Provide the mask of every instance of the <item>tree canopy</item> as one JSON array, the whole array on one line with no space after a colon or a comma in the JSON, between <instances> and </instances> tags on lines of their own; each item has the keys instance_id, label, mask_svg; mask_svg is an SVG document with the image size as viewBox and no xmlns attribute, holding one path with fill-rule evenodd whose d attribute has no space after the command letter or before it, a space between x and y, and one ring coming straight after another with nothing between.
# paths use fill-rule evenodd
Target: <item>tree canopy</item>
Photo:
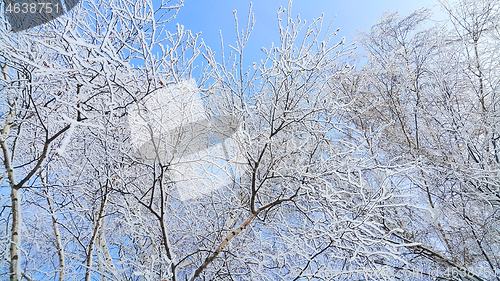
<instances>
[{"instance_id":1,"label":"tree canopy","mask_svg":"<svg viewBox=\"0 0 500 281\"><path fill-rule=\"evenodd\" d=\"M450 19L435 23L428 8L406 15L387 13L367 32L359 32L353 45L335 36L337 31L323 28L322 16L307 24L292 13L292 2L278 9L279 42L262 48L262 60L245 66L243 55L255 21L250 10L246 24L236 36L236 44L223 45L222 54L216 54L200 37L178 24L174 31L165 28L182 7L182 1L82 0L74 9L48 23L14 34L4 17L0 28L0 121L2 125L0 140L3 176L0 181L0 278L14 280L445 280L500 280L500 82L500 2L496 0L461 0L453 4L440 2ZM242 23L235 19L238 32Z\"/></svg>"}]
</instances>

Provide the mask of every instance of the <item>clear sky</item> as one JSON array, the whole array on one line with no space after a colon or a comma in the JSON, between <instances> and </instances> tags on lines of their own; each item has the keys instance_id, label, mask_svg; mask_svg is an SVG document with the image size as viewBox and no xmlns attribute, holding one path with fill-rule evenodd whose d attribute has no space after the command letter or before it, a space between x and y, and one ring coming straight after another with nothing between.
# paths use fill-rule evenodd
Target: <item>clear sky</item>
<instances>
[{"instance_id":1,"label":"clear sky","mask_svg":"<svg viewBox=\"0 0 500 281\"><path fill-rule=\"evenodd\" d=\"M240 22L240 30L245 27L250 3L253 2L253 12L256 18L256 23L248 44L245 50L249 56L246 61L259 61L263 56L259 54L262 46L268 48L272 42L277 42L278 33L276 12L280 6L287 7L288 0L185 0L184 7L180 9L178 16L173 20L172 24L178 23L195 32L202 32L201 38L216 52L220 54L220 44L219 29L223 33L226 49L228 44L235 45L235 26L233 14L233 10L237 10L237 14ZM392 12L398 11L404 16L419 8L430 6L437 18L443 18L444 14L441 11L437 0L294 0L291 13L295 16L298 14L308 22L324 13L324 23L325 29L334 17L335 19L332 25L332 29L340 28L337 38L332 39L336 42L345 37L349 41L358 29L368 30L376 20L380 18L385 11Z\"/></svg>"}]
</instances>

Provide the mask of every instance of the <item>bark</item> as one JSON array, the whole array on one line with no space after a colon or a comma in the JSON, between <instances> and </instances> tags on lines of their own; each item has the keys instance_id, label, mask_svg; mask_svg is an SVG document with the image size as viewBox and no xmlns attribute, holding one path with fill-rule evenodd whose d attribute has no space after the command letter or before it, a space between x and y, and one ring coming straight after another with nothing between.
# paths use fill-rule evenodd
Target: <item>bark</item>
<instances>
[{"instance_id":1,"label":"bark","mask_svg":"<svg viewBox=\"0 0 500 281\"><path fill-rule=\"evenodd\" d=\"M10 267L9 265L10 280L15 281L20 280L21 275L20 262L20 250L19 252L20 239L19 235L21 222L20 190L21 189L17 186L17 182L11 161L12 157L11 153L5 142L5 140L9 133L12 122L12 118L16 116L15 101L9 101L10 111L7 117L5 125L2 131L2 136L0 136L0 145L2 149L4 158L4 164L11 188L12 218L10 252ZM5 77L5 70L4 75Z\"/></svg>"},{"instance_id":2,"label":"bark","mask_svg":"<svg viewBox=\"0 0 500 281\"><path fill-rule=\"evenodd\" d=\"M93 259L92 255L94 248L95 243L97 238L100 227L101 219L103 219L104 215L104 207L106 203L106 200L107 196L103 196L105 197L102 199L99 212L97 216L96 222L94 226L94 231L90 241L86 259L86 267L85 281L90 281L91 279L91 275L93 263Z\"/></svg>"},{"instance_id":3,"label":"bark","mask_svg":"<svg viewBox=\"0 0 500 281\"><path fill-rule=\"evenodd\" d=\"M194 281L201 273L218 255L229 241L235 237L237 235L251 223L255 217L256 217L257 213L255 213L249 217L243 224L231 232L224 240L216 250L216 251L212 253L209 257L207 257L203 264L195 270L193 277L189 280Z\"/></svg>"},{"instance_id":4,"label":"bark","mask_svg":"<svg viewBox=\"0 0 500 281\"><path fill-rule=\"evenodd\" d=\"M105 236L104 231L105 220L103 219L101 223L100 230L99 238L98 242L98 246L101 250L108 269L110 269L113 273L113 275L116 271L116 269L113 263L111 255L109 251L109 250ZM102 280L106 280L105 276L102 276Z\"/></svg>"},{"instance_id":5,"label":"bark","mask_svg":"<svg viewBox=\"0 0 500 281\"><path fill-rule=\"evenodd\" d=\"M59 281L63 281L64 279L65 261L64 256L64 252L61 239L60 232L58 227L58 223L52 200L50 195L50 191L46 187L47 201L52 219L52 225L56 241L56 247L59 260ZM43 175L42 177L41 175L42 181L44 181Z\"/></svg>"},{"instance_id":6,"label":"bark","mask_svg":"<svg viewBox=\"0 0 500 281\"><path fill-rule=\"evenodd\" d=\"M229 241L239 234L242 231L254 220L257 215L263 211L285 202L290 201L298 194L298 189L297 192L291 197L287 199L283 199L277 200L262 207L257 210L241 225L237 228L232 231L223 241L219 246L210 256L206 258L202 265L196 269L190 281L194 281L208 266L220 253Z\"/></svg>"},{"instance_id":7,"label":"bark","mask_svg":"<svg viewBox=\"0 0 500 281\"><path fill-rule=\"evenodd\" d=\"M48 196L47 199L52 217L53 229L56 241L56 245L59 261L59 281L63 281L64 279L64 272L65 266L64 253L62 243L58 226L57 218L54 211L51 200Z\"/></svg>"},{"instance_id":8,"label":"bark","mask_svg":"<svg viewBox=\"0 0 500 281\"><path fill-rule=\"evenodd\" d=\"M21 274L20 265L21 262L19 247L20 243L20 239L19 235L21 220L20 192L18 188L13 187L11 190L12 214L11 240L10 249L10 258L11 256L10 265L10 281L18 281Z\"/></svg>"}]
</instances>

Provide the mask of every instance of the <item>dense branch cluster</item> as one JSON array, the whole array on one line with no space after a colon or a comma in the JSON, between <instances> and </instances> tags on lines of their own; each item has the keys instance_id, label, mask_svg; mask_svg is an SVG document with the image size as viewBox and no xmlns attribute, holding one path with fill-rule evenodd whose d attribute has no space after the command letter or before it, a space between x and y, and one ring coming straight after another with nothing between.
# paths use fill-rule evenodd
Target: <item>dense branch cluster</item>
<instances>
[{"instance_id":1,"label":"dense branch cluster","mask_svg":"<svg viewBox=\"0 0 500 281\"><path fill-rule=\"evenodd\" d=\"M454 6L441 2L450 19L430 26L431 12L424 8L404 17L396 13L385 14L367 33L359 33L353 45L335 37L337 30L323 30L322 16L308 24L291 13L292 3L277 11L279 42L262 49L262 60L251 65L243 64L244 50L255 22L251 10L243 30L236 16L236 44L218 54L179 24L174 33L166 29L183 3L116 0L85 0L69 13L43 25L18 33L10 32L4 18L0 30L0 104L2 176L0 190L0 278L14 280L328 280L381 280L380 276L359 273L382 272L396 278L401 271L421 272L420 280L500 280L500 208L500 49L500 4L498 0L459 1ZM448 270L469 273L464 276L447 274Z\"/></svg>"}]
</instances>

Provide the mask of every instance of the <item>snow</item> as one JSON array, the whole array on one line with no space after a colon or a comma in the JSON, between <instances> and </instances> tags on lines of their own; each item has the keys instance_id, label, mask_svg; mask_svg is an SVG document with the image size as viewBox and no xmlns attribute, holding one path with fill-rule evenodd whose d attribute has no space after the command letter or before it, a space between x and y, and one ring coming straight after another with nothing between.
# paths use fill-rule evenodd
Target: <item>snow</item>
<instances>
[{"instance_id":1,"label":"snow","mask_svg":"<svg viewBox=\"0 0 500 281\"><path fill-rule=\"evenodd\" d=\"M208 118L194 80L186 80L153 93L142 105L138 104L130 111L129 118L132 142L136 150L136 157L148 163L158 161L163 164L168 163L170 168L169 178L176 183L181 199L186 200L208 193L230 183L232 178L242 173L243 169L236 164L242 157L237 147L238 125L237 119L230 116L217 116Z\"/></svg>"}]
</instances>

